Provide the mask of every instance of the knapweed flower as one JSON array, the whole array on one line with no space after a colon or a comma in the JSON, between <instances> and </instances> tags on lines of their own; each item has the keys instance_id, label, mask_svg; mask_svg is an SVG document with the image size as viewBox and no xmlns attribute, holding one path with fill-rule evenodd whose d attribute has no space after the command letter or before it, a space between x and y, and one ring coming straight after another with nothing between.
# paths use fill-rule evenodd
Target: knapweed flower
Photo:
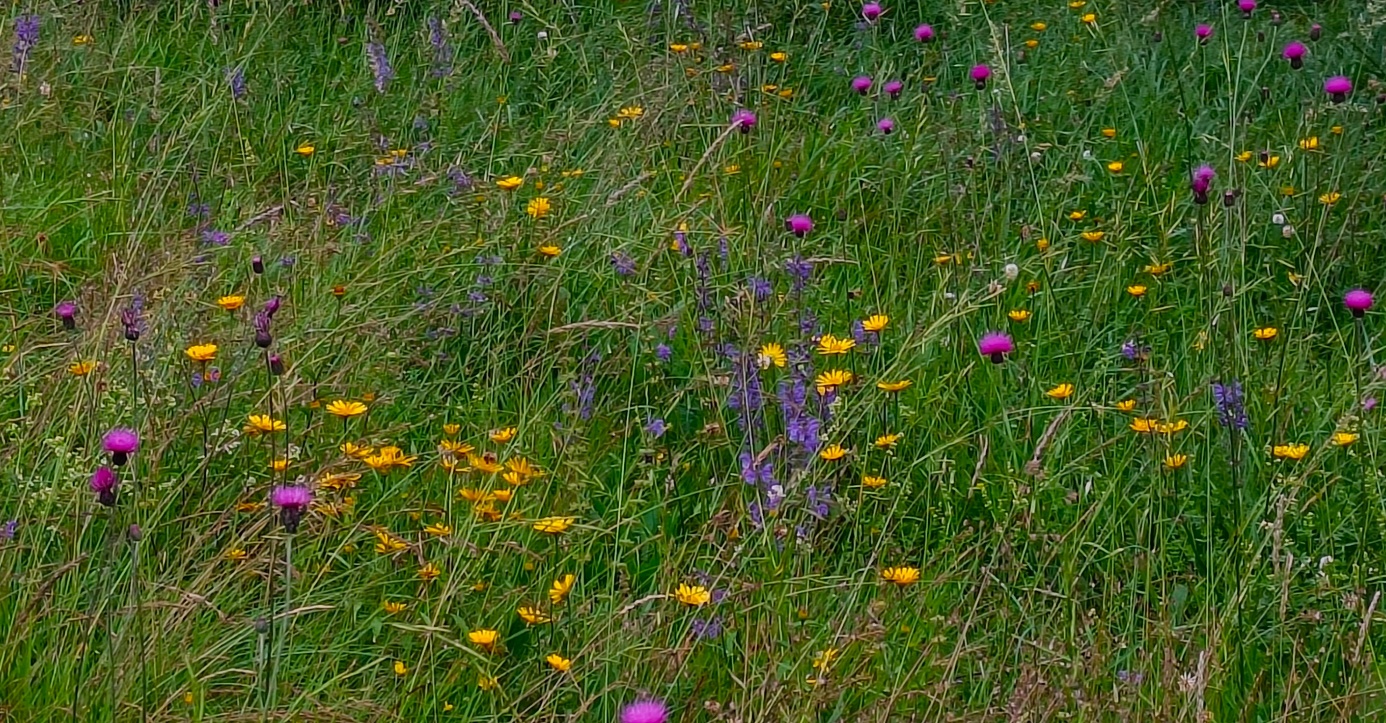
<instances>
[{"instance_id":1,"label":"knapweed flower","mask_svg":"<svg viewBox=\"0 0 1386 723\"><path fill-rule=\"evenodd\" d=\"M812 231L813 227L813 223L810 217L805 214L796 214L788 217L785 222L785 228L797 237L802 238Z\"/></svg>"},{"instance_id":2,"label":"knapweed flower","mask_svg":"<svg viewBox=\"0 0 1386 723\"><path fill-rule=\"evenodd\" d=\"M1303 66L1303 59L1307 52L1307 47L1303 44L1297 41L1293 41L1286 45L1282 53L1282 57L1288 60L1292 69L1300 70Z\"/></svg>"},{"instance_id":3,"label":"knapweed flower","mask_svg":"<svg viewBox=\"0 0 1386 723\"><path fill-rule=\"evenodd\" d=\"M1334 76L1329 78L1325 81L1324 88L1325 92L1329 95L1334 103L1341 103L1345 101L1352 90L1352 83L1346 76Z\"/></svg>"},{"instance_id":4,"label":"knapweed flower","mask_svg":"<svg viewBox=\"0 0 1386 723\"><path fill-rule=\"evenodd\" d=\"M209 343L190 346L185 351L185 355L194 362L205 363L215 360L218 349L218 345Z\"/></svg>"},{"instance_id":5,"label":"knapweed flower","mask_svg":"<svg viewBox=\"0 0 1386 723\"><path fill-rule=\"evenodd\" d=\"M139 443L139 436L133 429L125 428L115 428L107 432L103 439L103 449L111 455L113 464L117 466L123 465L128 461L128 457L138 449Z\"/></svg>"},{"instance_id":6,"label":"knapweed flower","mask_svg":"<svg viewBox=\"0 0 1386 723\"><path fill-rule=\"evenodd\" d=\"M993 363L1000 364L1004 362L1006 355L1011 353L1016 349L1010 336L1003 332L988 332L979 339L978 346L979 353L990 358Z\"/></svg>"},{"instance_id":7,"label":"knapweed flower","mask_svg":"<svg viewBox=\"0 0 1386 723\"><path fill-rule=\"evenodd\" d=\"M1208 165L1201 165L1193 173L1191 179L1190 187L1193 194L1195 203L1202 204L1206 204L1208 199L1208 194L1211 188L1211 184L1216 175L1215 171Z\"/></svg>"},{"instance_id":8,"label":"knapweed flower","mask_svg":"<svg viewBox=\"0 0 1386 723\"><path fill-rule=\"evenodd\" d=\"M920 571L918 567L905 566L885 567L881 572L881 576L884 581L889 582L901 587L916 583L920 580Z\"/></svg>"},{"instance_id":9,"label":"knapweed flower","mask_svg":"<svg viewBox=\"0 0 1386 723\"><path fill-rule=\"evenodd\" d=\"M288 485L274 488L271 494L271 503L280 510L281 521L286 531L292 534L297 530L303 513L313 500L313 495L309 487L298 485Z\"/></svg>"},{"instance_id":10,"label":"knapweed flower","mask_svg":"<svg viewBox=\"0 0 1386 723\"><path fill-rule=\"evenodd\" d=\"M1206 44L1213 34L1213 28L1207 24L1198 24L1195 29L1195 34L1196 38L1200 44Z\"/></svg>"},{"instance_id":11,"label":"knapweed flower","mask_svg":"<svg viewBox=\"0 0 1386 723\"><path fill-rule=\"evenodd\" d=\"M1344 304L1351 312L1355 318L1362 318L1367 310L1369 310L1373 304L1373 298L1371 293L1367 290L1358 288L1348 291L1344 297Z\"/></svg>"},{"instance_id":12,"label":"knapweed flower","mask_svg":"<svg viewBox=\"0 0 1386 723\"><path fill-rule=\"evenodd\" d=\"M640 700L624 707L620 714L620 723L668 723L668 711L664 703L656 700Z\"/></svg>"},{"instance_id":13,"label":"knapweed flower","mask_svg":"<svg viewBox=\"0 0 1386 723\"><path fill-rule=\"evenodd\" d=\"M76 303L70 301L62 301L53 307L53 313L60 321L64 329L70 330L75 329L75 316L77 309Z\"/></svg>"},{"instance_id":14,"label":"knapweed flower","mask_svg":"<svg viewBox=\"0 0 1386 723\"><path fill-rule=\"evenodd\" d=\"M109 468L104 466L97 469L93 474L90 481L90 487L97 495L98 502L107 507L115 507L119 481L115 473Z\"/></svg>"},{"instance_id":15,"label":"knapweed flower","mask_svg":"<svg viewBox=\"0 0 1386 723\"><path fill-rule=\"evenodd\" d=\"M366 413L368 409L367 405L358 401L342 400L338 399L329 403L326 408L327 413L344 419L351 417L359 416Z\"/></svg>"},{"instance_id":16,"label":"knapweed flower","mask_svg":"<svg viewBox=\"0 0 1386 723\"><path fill-rule=\"evenodd\" d=\"M883 14L883 9L879 3L873 2L868 2L863 4L861 11L863 18L869 23L874 23Z\"/></svg>"},{"instance_id":17,"label":"knapweed flower","mask_svg":"<svg viewBox=\"0 0 1386 723\"><path fill-rule=\"evenodd\" d=\"M983 64L980 64L972 67L969 74L975 85L976 89L981 90L985 90L987 82L991 75L991 71L989 67Z\"/></svg>"},{"instance_id":18,"label":"knapweed flower","mask_svg":"<svg viewBox=\"0 0 1386 723\"><path fill-rule=\"evenodd\" d=\"M930 42L935 39L935 30L928 24L921 24L914 29L914 37L917 42L925 43Z\"/></svg>"},{"instance_id":19,"label":"knapweed flower","mask_svg":"<svg viewBox=\"0 0 1386 723\"><path fill-rule=\"evenodd\" d=\"M1296 443L1294 444L1288 444L1274 445L1272 449L1272 454L1275 458L1280 459L1300 460L1304 458L1310 450L1308 444Z\"/></svg>"},{"instance_id":20,"label":"knapweed flower","mask_svg":"<svg viewBox=\"0 0 1386 723\"><path fill-rule=\"evenodd\" d=\"M709 590L702 586L689 585L685 583L678 586L674 593L674 597L682 604L692 607L698 607L707 604L711 598L711 594Z\"/></svg>"},{"instance_id":21,"label":"knapweed flower","mask_svg":"<svg viewBox=\"0 0 1386 723\"><path fill-rule=\"evenodd\" d=\"M852 79L851 84L852 89L857 93L861 95L867 94L870 90L873 84L873 80L867 76L857 76Z\"/></svg>"},{"instance_id":22,"label":"knapweed flower","mask_svg":"<svg viewBox=\"0 0 1386 723\"><path fill-rule=\"evenodd\" d=\"M757 122L757 117L753 111L746 109L739 109L732 114L731 121L732 126L738 129L743 133L749 133L755 126Z\"/></svg>"}]
</instances>

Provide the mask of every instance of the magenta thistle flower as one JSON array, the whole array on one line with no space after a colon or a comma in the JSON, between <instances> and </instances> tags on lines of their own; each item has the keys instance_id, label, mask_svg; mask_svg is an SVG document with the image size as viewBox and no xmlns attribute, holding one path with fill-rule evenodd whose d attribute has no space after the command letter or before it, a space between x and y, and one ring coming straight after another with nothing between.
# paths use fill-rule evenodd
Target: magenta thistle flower
<instances>
[{"instance_id":1,"label":"magenta thistle flower","mask_svg":"<svg viewBox=\"0 0 1386 723\"><path fill-rule=\"evenodd\" d=\"M1364 314L1373 304L1373 295L1367 290L1358 288L1348 291L1344 297L1344 304L1352 313L1355 318L1362 318Z\"/></svg>"},{"instance_id":2,"label":"magenta thistle flower","mask_svg":"<svg viewBox=\"0 0 1386 723\"><path fill-rule=\"evenodd\" d=\"M731 120L731 124L743 133L749 133L752 128L757 124L757 118L755 113L747 109L739 109L733 113Z\"/></svg>"},{"instance_id":3,"label":"magenta thistle flower","mask_svg":"<svg viewBox=\"0 0 1386 723\"><path fill-rule=\"evenodd\" d=\"M904 86L902 81L896 80L892 80L887 82L883 85L883 89L891 99L898 99L902 92Z\"/></svg>"},{"instance_id":4,"label":"magenta thistle flower","mask_svg":"<svg viewBox=\"0 0 1386 723\"><path fill-rule=\"evenodd\" d=\"M856 76L851 82L852 89L859 94L864 95L869 92L872 86L873 82L871 78L867 76Z\"/></svg>"},{"instance_id":5,"label":"magenta thistle flower","mask_svg":"<svg viewBox=\"0 0 1386 723\"><path fill-rule=\"evenodd\" d=\"M115 473L108 467L102 466L93 473L90 482L91 489L97 494L98 502L106 507L113 507L116 503L118 487L118 479Z\"/></svg>"},{"instance_id":6,"label":"magenta thistle flower","mask_svg":"<svg viewBox=\"0 0 1386 723\"><path fill-rule=\"evenodd\" d=\"M620 716L620 723L666 723L668 719L668 711L664 703L656 700L642 700L628 705L622 709Z\"/></svg>"},{"instance_id":7,"label":"magenta thistle flower","mask_svg":"<svg viewBox=\"0 0 1386 723\"><path fill-rule=\"evenodd\" d=\"M1334 76L1329 78L1325 81L1324 88L1325 92L1330 95L1334 103L1341 103L1345 101L1348 95L1352 90L1352 83L1346 76Z\"/></svg>"},{"instance_id":8,"label":"magenta thistle flower","mask_svg":"<svg viewBox=\"0 0 1386 723\"><path fill-rule=\"evenodd\" d=\"M71 330L75 328L75 316L77 309L76 304L71 301L62 301L54 307L53 312L62 323L64 329Z\"/></svg>"},{"instance_id":9,"label":"magenta thistle flower","mask_svg":"<svg viewBox=\"0 0 1386 723\"><path fill-rule=\"evenodd\" d=\"M1256 8L1257 4L1256 0L1238 0L1238 7L1243 14L1244 18L1249 19L1252 13Z\"/></svg>"},{"instance_id":10,"label":"magenta thistle flower","mask_svg":"<svg viewBox=\"0 0 1386 723\"><path fill-rule=\"evenodd\" d=\"M864 19L869 22L875 22L883 14L883 8L879 3L873 2L868 2L862 5L861 13Z\"/></svg>"},{"instance_id":11,"label":"magenta thistle flower","mask_svg":"<svg viewBox=\"0 0 1386 723\"><path fill-rule=\"evenodd\" d=\"M876 125L878 130L885 134L889 134L893 132L895 124L892 118L887 117L880 119Z\"/></svg>"},{"instance_id":12,"label":"magenta thistle flower","mask_svg":"<svg viewBox=\"0 0 1386 723\"><path fill-rule=\"evenodd\" d=\"M1205 44L1211 37L1213 33L1213 27L1207 24L1200 24L1196 26L1195 33L1196 37L1200 44Z\"/></svg>"},{"instance_id":13,"label":"magenta thistle flower","mask_svg":"<svg viewBox=\"0 0 1386 723\"><path fill-rule=\"evenodd\" d=\"M1317 41L1321 38L1322 32L1322 26L1316 23L1311 25L1309 36L1312 41Z\"/></svg>"},{"instance_id":14,"label":"magenta thistle flower","mask_svg":"<svg viewBox=\"0 0 1386 723\"><path fill-rule=\"evenodd\" d=\"M120 466L125 464L128 460L129 455L137 451L139 444L138 434L134 430L127 428L114 428L107 433L103 439L103 447L105 451L111 454L113 464Z\"/></svg>"},{"instance_id":15,"label":"magenta thistle flower","mask_svg":"<svg viewBox=\"0 0 1386 723\"><path fill-rule=\"evenodd\" d=\"M1215 177L1215 172L1210 166L1202 165L1193 172L1190 187L1193 194L1195 203L1200 204L1206 204L1208 199L1208 193L1211 187L1211 184Z\"/></svg>"},{"instance_id":16,"label":"magenta thistle flower","mask_svg":"<svg viewBox=\"0 0 1386 723\"><path fill-rule=\"evenodd\" d=\"M802 238L812 231L813 227L813 223L810 217L805 214L794 214L787 218L785 222L786 229L798 237Z\"/></svg>"},{"instance_id":17,"label":"magenta thistle flower","mask_svg":"<svg viewBox=\"0 0 1386 723\"><path fill-rule=\"evenodd\" d=\"M990 358L993 363L1000 364L1005 361L1005 356L1013 352L1015 347L1012 338L1004 332L987 332L978 340L978 349L981 354Z\"/></svg>"},{"instance_id":18,"label":"magenta thistle flower","mask_svg":"<svg viewBox=\"0 0 1386 723\"><path fill-rule=\"evenodd\" d=\"M987 81L991 75L991 71L989 67L983 64L979 64L971 68L970 73L970 77L974 82L977 89L981 90L985 89Z\"/></svg>"},{"instance_id":19,"label":"magenta thistle flower","mask_svg":"<svg viewBox=\"0 0 1386 723\"><path fill-rule=\"evenodd\" d=\"M932 42L935 37L935 30L928 24L921 24L914 29L914 36L917 41L923 43Z\"/></svg>"},{"instance_id":20,"label":"magenta thistle flower","mask_svg":"<svg viewBox=\"0 0 1386 723\"><path fill-rule=\"evenodd\" d=\"M1303 68L1303 59L1307 52L1306 46L1298 41L1291 41L1284 49L1282 53L1282 57L1290 61L1291 67L1297 70Z\"/></svg>"},{"instance_id":21,"label":"magenta thistle flower","mask_svg":"<svg viewBox=\"0 0 1386 723\"><path fill-rule=\"evenodd\" d=\"M296 532L303 513L312 501L313 497L311 490L306 486L296 485L274 487L271 496L271 503L280 510L282 524L289 533Z\"/></svg>"}]
</instances>

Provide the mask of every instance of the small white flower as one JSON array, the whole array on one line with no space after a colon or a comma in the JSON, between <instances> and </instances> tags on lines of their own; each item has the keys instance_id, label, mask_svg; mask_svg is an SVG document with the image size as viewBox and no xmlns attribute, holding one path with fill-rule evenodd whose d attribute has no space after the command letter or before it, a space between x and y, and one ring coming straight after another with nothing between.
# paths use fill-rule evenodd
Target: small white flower
<instances>
[{"instance_id":1,"label":"small white flower","mask_svg":"<svg viewBox=\"0 0 1386 723\"><path fill-rule=\"evenodd\" d=\"M1285 216L1281 213L1275 213L1272 218L1272 223L1276 225L1285 225Z\"/></svg>"},{"instance_id":2,"label":"small white flower","mask_svg":"<svg viewBox=\"0 0 1386 723\"><path fill-rule=\"evenodd\" d=\"M1022 144L1026 142L1027 138L1024 134L1020 134L1016 136L1016 142Z\"/></svg>"},{"instance_id":3,"label":"small white flower","mask_svg":"<svg viewBox=\"0 0 1386 723\"><path fill-rule=\"evenodd\" d=\"M1282 237L1287 239L1292 238L1295 234L1295 230L1293 226L1287 224L1281 228Z\"/></svg>"},{"instance_id":4,"label":"small white flower","mask_svg":"<svg viewBox=\"0 0 1386 723\"><path fill-rule=\"evenodd\" d=\"M1017 265L1013 263L1007 263L1004 268L1004 274L1007 279L1013 281L1017 279L1019 274L1019 269Z\"/></svg>"},{"instance_id":5,"label":"small white flower","mask_svg":"<svg viewBox=\"0 0 1386 723\"><path fill-rule=\"evenodd\" d=\"M1082 158L1085 160L1093 160L1093 155L1091 150L1085 149L1082 153Z\"/></svg>"},{"instance_id":6,"label":"small white flower","mask_svg":"<svg viewBox=\"0 0 1386 723\"><path fill-rule=\"evenodd\" d=\"M1038 162L1042 159L1042 155L1039 151L1035 151L1030 154L1030 160L1033 162Z\"/></svg>"}]
</instances>

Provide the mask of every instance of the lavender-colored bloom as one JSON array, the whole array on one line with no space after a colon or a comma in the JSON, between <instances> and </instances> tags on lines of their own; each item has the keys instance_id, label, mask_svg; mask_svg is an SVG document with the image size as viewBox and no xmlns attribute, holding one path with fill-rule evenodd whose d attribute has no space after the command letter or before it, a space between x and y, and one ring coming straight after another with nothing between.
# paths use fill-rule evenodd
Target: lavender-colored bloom
<instances>
[{"instance_id":1,"label":"lavender-colored bloom","mask_svg":"<svg viewBox=\"0 0 1386 723\"><path fill-rule=\"evenodd\" d=\"M209 246L226 246L229 242L230 234L226 231L214 229L206 229L201 234L201 239L203 243Z\"/></svg>"},{"instance_id":2,"label":"lavender-colored bloom","mask_svg":"<svg viewBox=\"0 0 1386 723\"><path fill-rule=\"evenodd\" d=\"M434 51L434 55L431 73L434 77L442 77L448 75L452 69L452 63L453 51L449 44L446 32L441 21L438 17L430 17L427 22L429 30L429 41Z\"/></svg>"},{"instance_id":3,"label":"lavender-colored bloom","mask_svg":"<svg viewBox=\"0 0 1386 723\"><path fill-rule=\"evenodd\" d=\"M137 451L139 444L138 434L132 429L126 428L115 428L106 433L103 439L103 449L112 455L112 463L118 466L124 465L128 460L129 455Z\"/></svg>"},{"instance_id":4,"label":"lavender-colored bloom","mask_svg":"<svg viewBox=\"0 0 1386 723\"><path fill-rule=\"evenodd\" d=\"M391 66L384 45L378 42L372 41L367 45L368 61L374 77L374 84L377 92L384 93L389 82L395 77L395 72Z\"/></svg>"},{"instance_id":5,"label":"lavender-colored bloom","mask_svg":"<svg viewBox=\"0 0 1386 723\"><path fill-rule=\"evenodd\" d=\"M116 503L119 480L114 472L108 467L102 467L98 468L93 474L90 481L90 487L97 495L99 504L112 508Z\"/></svg>"},{"instance_id":6,"label":"lavender-colored bloom","mask_svg":"<svg viewBox=\"0 0 1386 723\"><path fill-rule=\"evenodd\" d=\"M613 268L619 276L630 276L634 274L636 270L636 264L635 260L625 253L617 251L611 255L610 260Z\"/></svg>"},{"instance_id":7,"label":"lavender-colored bloom","mask_svg":"<svg viewBox=\"0 0 1386 723\"><path fill-rule=\"evenodd\" d=\"M271 495L271 503L280 510L281 521L288 533L295 533L303 515L313 498L312 492L308 487L299 485L288 485L273 488Z\"/></svg>"},{"instance_id":8,"label":"lavender-colored bloom","mask_svg":"<svg viewBox=\"0 0 1386 723\"><path fill-rule=\"evenodd\" d=\"M511 10L508 16L509 19L512 24L518 24L523 18L523 14L518 10Z\"/></svg>"},{"instance_id":9,"label":"lavender-colored bloom","mask_svg":"<svg viewBox=\"0 0 1386 723\"><path fill-rule=\"evenodd\" d=\"M450 167L447 172L447 176L454 187L448 192L453 193L459 193L471 189L473 185L471 177L462 169L455 167Z\"/></svg>"},{"instance_id":10,"label":"lavender-colored bloom","mask_svg":"<svg viewBox=\"0 0 1386 723\"><path fill-rule=\"evenodd\" d=\"M990 358L993 363L1000 364L1005 361L1005 356L1013 352L1015 348L1012 338L1004 332L995 331L986 333L979 339L978 348L980 354Z\"/></svg>"},{"instance_id":11,"label":"lavender-colored bloom","mask_svg":"<svg viewBox=\"0 0 1386 723\"><path fill-rule=\"evenodd\" d=\"M271 316L265 311L259 311L254 317L254 342L256 346L262 349L268 348L272 344L271 322L272 324Z\"/></svg>"},{"instance_id":12,"label":"lavender-colored bloom","mask_svg":"<svg viewBox=\"0 0 1386 723\"><path fill-rule=\"evenodd\" d=\"M672 357L672 349L667 345L662 343L657 345L654 352L657 359L661 362L669 362Z\"/></svg>"},{"instance_id":13,"label":"lavender-colored bloom","mask_svg":"<svg viewBox=\"0 0 1386 723\"><path fill-rule=\"evenodd\" d=\"M796 256L786 262L785 268L790 275L793 281L794 289L798 291L802 290L811 277L813 270L813 265L811 261Z\"/></svg>"},{"instance_id":14,"label":"lavender-colored bloom","mask_svg":"<svg viewBox=\"0 0 1386 723\"><path fill-rule=\"evenodd\" d=\"M19 16L15 21L15 40L13 48L13 70L16 75L23 75L29 57L32 50L38 42L40 23L39 15L28 14Z\"/></svg>"},{"instance_id":15,"label":"lavender-colored bloom","mask_svg":"<svg viewBox=\"0 0 1386 723\"><path fill-rule=\"evenodd\" d=\"M233 99L238 100L242 99L246 95L247 89L243 69L239 67L235 67L227 70L226 75L227 82Z\"/></svg>"},{"instance_id":16,"label":"lavender-colored bloom","mask_svg":"<svg viewBox=\"0 0 1386 723\"><path fill-rule=\"evenodd\" d=\"M138 340L144 328L142 317L142 311L143 301L142 297L136 296L130 305L122 309L120 316L124 331L124 336L127 341L133 342Z\"/></svg>"},{"instance_id":17,"label":"lavender-colored bloom","mask_svg":"<svg viewBox=\"0 0 1386 723\"><path fill-rule=\"evenodd\" d=\"M705 620L700 618L696 618L691 621L690 627L695 638L700 639L714 639L718 637L722 631L723 625L721 616L715 616Z\"/></svg>"},{"instance_id":18,"label":"lavender-colored bloom","mask_svg":"<svg viewBox=\"0 0 1386 723\"><path fill-rule=\"evenodd\" d=\"M641 700L624 707L620 714L620 723L668 723L668 711L664 703L656 700Z\"/></svg>"},{"instance_id":19,"label":"lavender-colored bloom","mask_svg":"<svg viewBox=\"0 0 1386 723\"><path fill-rule=\"evenodd\" d=\"M278 295L275 295L266 302L263 308L263 313L268 317L272 319L273 317L281 307L282 303L282 297Z\"/></svg>"},{"instance_id":20,"label":"lavender-colored bloom","mask_svg":"<svg viewBox=\"0 0 1386 723\"><path fill-rule=\"evenodd\" d=\"M1257 4L1256 0L1238 0L1238 8L1242 11L1244 18L1249 19L1252 13L1256 8Z\"/></svg>"},{"instance_id":21,"label":"lavender-colored bloom","mask_svg":"<svg viewBox=\"0 0 1386 723\"><path fill-rule=\"evenodd\" d=\"M652 438L659 439L667 430L667 426L665 422L662 418L652 418L647 424L644 429L645 433L649 434Z\"/></svg>"},{"instance_id":22,"label":"lavender-colored bloom","mask_svg":"<svg viewBox=\"0 0 1386 723\"><path fill-rule=\"evenodd\" d=\"M693 253L691 247L687 242L686 233L682 230L676 230L674 234L675 240L675 247L683 256L689 256Z\"/></svg>"},{"instance_id":23,"label":"lavender-colored bloom","mask_svg":"<svg viewBox=\"0 0 1386 723\"><path fill-rule=\"evenodd\" d=\"M10 519L2 525L0 525L0 539L7 540L13 540L17 532L18 523L17 519Z\"/></svg>"},{"instance_id":24,"label":"lavender-colored bloom","mask_svg":"<svg viewBox=\"0 0 1386 723\"><path fill-rule=\"evenodd\" d=\"M830 511L830 503L833 489L831 483L825 483L821 486L808 486L806 490L806 496L809 514L821 519L826 518Z\"/></svg>"},{"instance_id":25,"label":"lavender-colored bloom","mask_svg":"<svg viewBox=\"0 0 1386 723\"><path fill-rule=\"evenodd\" d=\"M1245 429L1249 422L1245 408L1242 387L1238 381L1234 380L1227 384L1216 382L1212 383L1212 391L1217 408L1219 422L1222 426L1234 429Z\"/></svg>"},{"instance_id":26,"label":"lavender-colored bloom","mask_svg":"<svg viewBox=\"0 0 1386 723\"><path fill-rule=\"evenodd\" d=\"M1373 295L1367 290L1358 288L1348 291L1344 297L1344 304L1351 312L1355 318L1362 318L1367 310L1371 308L1373 304Z\"/></svg>"},{"instance_id":27,"label":"lavender-colored bloom","mask_svg":"<svg viewBox=\"0 0 1386 723\"><path fill-rule=\"evenodd\" d=\"M758 276L752 276L748 278L748 286L754 299L758 302L763 302L769 299L773 293L773 288L769 280Z\"/></svg>"}]
</instances>

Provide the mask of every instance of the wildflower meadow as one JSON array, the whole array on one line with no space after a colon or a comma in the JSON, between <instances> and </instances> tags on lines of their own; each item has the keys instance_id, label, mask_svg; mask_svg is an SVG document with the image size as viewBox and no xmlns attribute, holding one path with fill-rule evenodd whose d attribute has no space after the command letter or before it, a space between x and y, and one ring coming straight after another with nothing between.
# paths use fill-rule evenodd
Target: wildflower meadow
<instances>
[{"instance_id":1,"label":"wildflower meadow","mask_svg":"<svg viewBox=\"0 0 1386 723\"><path fill-rule=\"evenodd\" d=\"M0 417L0 719L18 721L1110 721L1344 721L1386 718L1386 602L1386 303L1385 5L1377 0L980 1L520 0L273 2L254 0L14 1L0 16Z\"/></svg>"}]
</instances>

